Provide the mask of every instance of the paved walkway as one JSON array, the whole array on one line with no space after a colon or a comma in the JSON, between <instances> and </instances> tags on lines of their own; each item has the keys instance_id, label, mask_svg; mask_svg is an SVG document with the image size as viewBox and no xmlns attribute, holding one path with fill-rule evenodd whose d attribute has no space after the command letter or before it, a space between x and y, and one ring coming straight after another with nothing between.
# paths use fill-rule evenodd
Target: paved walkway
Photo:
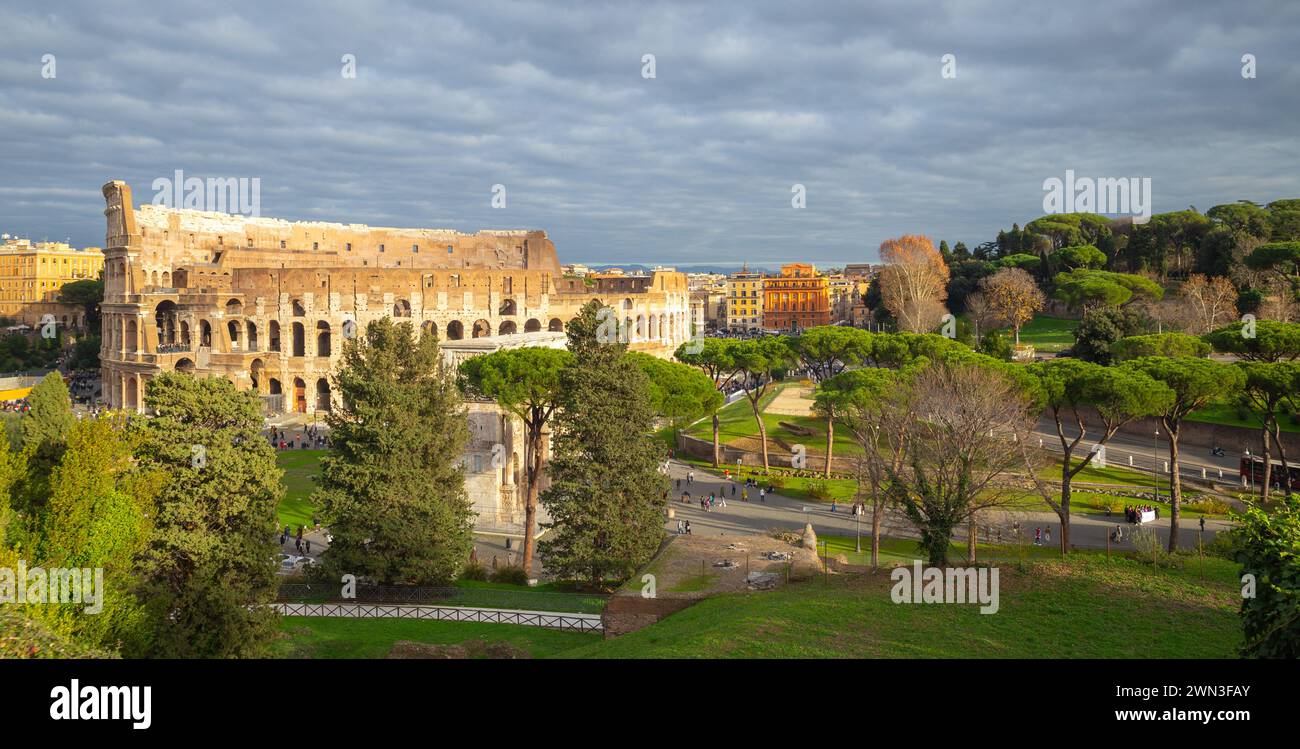
<instances>
[{"instance_id":1,"label":"paved walkway","mask_svg":"<svg viewBox=\"0 0 1300 749\"><path fill-rule=\"evenodd\" d=\"M742 483L726 482L719 476L674 460L670 466L670 477L673 481L670 499L676 517L666 521L665 528L674 533L678 519L690 521L693 534L730 535L749 535L763 533L773 528L800 529L810 521L817 533L850 536L859 531L866 537L870 535L870 514L854 518L850 506L839 505L834 513L829 503L808 502L770 493L761 504L756 489L749 489L749 502L740 501ZM1127 536L1134 526L1124 523L1122 515L1115 517L1074 513L1071 522L1071 544L1081 548L1106 548L1108 535L1118 524L1124 527L1125 541L1111 548L1133 549ZM1053 511L988 511L988 522L981 524L997 529L1008 543L1014 539L1012 527L1017 522L1028 543L1032 543L1035 527L1043 526L1052 528L1053 543L1059 545L1060 521ZM889 513L882 525L882 537L917 538L917 533L900 512ZM1180 547L1195 548L1199 534L1199 520L1184 518L1180 531ZM700 508L699 499L713 491L721 497L725 484L727 507L716 506L708 513ZM1232 527L1227 521L1206 519L1203 541L1209 545L1217 532ZM1163 518L1145 526L1154 530L1164 543L1168 542L1169 520ZM954 541L965 543L967 529L963 526L954 533ZM683 490L691 492L691 503L680 502ZM695 481L688 483L687 474L693 471ZM736 495L730 494L734 484Z\"/></svg>"}]
</instances>

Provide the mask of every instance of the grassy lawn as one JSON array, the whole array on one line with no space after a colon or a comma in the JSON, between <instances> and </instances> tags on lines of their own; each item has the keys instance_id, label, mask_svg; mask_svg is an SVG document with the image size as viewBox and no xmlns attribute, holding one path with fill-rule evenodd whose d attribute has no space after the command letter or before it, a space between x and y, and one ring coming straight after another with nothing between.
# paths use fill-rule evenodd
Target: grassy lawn
<instances>
[{"instance_id":1,"label":"grassy lawn","mask_svg":"<svg viewBox=\"0 0 1300 749\"><path fill-rule=\"evenodd\" d=\"M518 625L428 620L323 618L317 617L282 617L281 630L284 637L273 645L274 656L285 658L383 658L398 640L443 645L463 644L475 639L483 643L507 643L538 658L548 657L572 648L597 642L603 636L598 633L565 631Z\"/></svg>"},{"instance_id":2,"label":"grassy lawn","mask_svg":"<svg viewBox=\"0 0 1300 749\"><path fill-rule=\"evenodd\" d=\"M503 583L460 580L455 583L459 592L444 601L448 605L495 608L501 608L582 613L601 613L608 599L603 596L572 592L563 590L552 583L529 588Z\"/></svg>"},{"instance_id":3,"label":"grassy lawn","mask_svg":"<svg viewBox=\"0 0 1300 749\"><path fill-rule=\"evenodd\" d=\"M1022 545L977 543L977 560L984 561L1019 561L1023 559L1054 559L1060 556L1058 547L1052 545L1034 546L1031 540ZM870 565L870 548L869 523L862 537L862 553L856 552L855 536L820 535L819 542L826 542L831 557L845 556L851 565ZM921 558L915 539L881 538L880 562L883 567L896 563L908 565ZM949 552L950 560L965 560L967 552L966 543L958 541L952 545ZM1091 553L1086 550L1072 552L1082 554ZM818 554L824 553L819 547Z\"/></svg>"},{"instance_id":4,"label":"grassy lawn","mask_svg":"<svg viewBox=\"0 0 1300 749\"><path fill-rule=\"evenodd\" d=\"M1074 343L1073 332L1079 323L1079 320L1040 315L1022 326L1020 336L1021 344L1033 344L1036 350L1042 352L1058 352L1071 347ZM1002 330L1011 339L1014 334L1010 327Z\"/></svg>"},{"instance_id":5,"label":"grassy lawn","mask_svg":"<svg viewBox=\"0 0 1300 749\"><path fill-rule=\"evenodd\" d=\"M1262 429L1262 419L1252 411L1248 411L1248 417L1244 419L1239 418L1238 408L1233 404L1226 402L1217 402L1209 405L1205 408L1193 412L1188 416L1188 420L1258 430ZM1289 415L1279 416L1279 425L1283 431L1292 432L1300 432L1300 426L1292 422Z\"/></svg>"},{"instance_id":6,"label":"grassy lawn","mask_svg":"<svg viewBox=\"0 0 1300 749\"><path fill-rule=\"evenodd\" d=\"M803 444L809 456L824 456L825 440L825 421L817 417L762 413L769 440L769 449L778 449L777 439L788 445ZM719 439L722 444L730 444L746 438L757 438L759 433L749 401L743 398L719 410ZM861 453L861 448L856 444L847 428L837 425L834 444L835 455L856 455ZM687 430L687 435L708 441L712 440L712 419L704 419ZM760 401L760 410L765 409L775 398L777 394L792 383L783 383L767 393ZM783 426L780 422L793 425L797 428L811 430L810 434L800 434Z\"/></svg>"},{"instance_id":7,"label":"grassy lawn","mask_svg":"<svg viewBox=\"0 0 1300 749\"><path fill-rule=\"evenodd\" d=\"M889 597L893 583L887 574L818 578L767 592L731 594L711 598L637 632L564 651L561 657L664 658L841 658L845 657L924 658L1232 658L1241 641L1237 564L1207 557L1202 567L1190 560L1183 569L1159 568L1126 558L1076 554L1067 560L1045 559L1000 566L1000 610L985 616L973 605L894 604Z\"/></svg>"},{"instance_id":8,"label":"grassy lawn","mask_svg":"<svg viewBox=\"0 0 1300 749\"><path fill-rule=\"evenodd\" d=\"M327 451L319 450L288 450L277 452L277 464L284 472L285 495L277 509L280 526L288 525L295 529L300 525L310 526L314 514L314 510L309 500L310 495L315 488L315 478L320 472L320 459Z\"/></svg>"}]
</instances>

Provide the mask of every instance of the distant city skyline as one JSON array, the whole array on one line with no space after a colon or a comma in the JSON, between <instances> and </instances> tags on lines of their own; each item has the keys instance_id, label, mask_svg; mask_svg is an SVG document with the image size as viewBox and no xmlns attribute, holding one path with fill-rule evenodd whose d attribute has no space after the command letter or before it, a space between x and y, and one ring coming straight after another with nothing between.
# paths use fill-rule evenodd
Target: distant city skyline
<instances>
[{"instance_id":1,"label":"distant city skyline","mask_svg":"<svg viewBox=\"0 0 1300 749\"><path fill-rule=\"evenodd\" d=\"M671 3L550 9L539 5L485 3L445 10L378 0L324 6L310 15L280 12L261 3L178 1L163 11L82 1L37 8L0 0L0 20L8 32L0 57L0 232L85 246L104 244L102 183L114 178L130 183L137 204L151 202L153 181L180 171L202 178L260 178L263 217L406 227L546 230L566 263L607 263L610 255L661 264L807 261L823 265L876 261L881 240L908 232L973 246L1043 214L1044 180L1066 175L1150 179L1153 212L1300 196L1298 138L1300 63L1291 50L1300 6L1279 1L1242 5L1098 2L1085 8L933 3L818 10L765 1L728 8ZM1256 77L1242 77L1248 54Z\"/></svg>"}]
</instances>

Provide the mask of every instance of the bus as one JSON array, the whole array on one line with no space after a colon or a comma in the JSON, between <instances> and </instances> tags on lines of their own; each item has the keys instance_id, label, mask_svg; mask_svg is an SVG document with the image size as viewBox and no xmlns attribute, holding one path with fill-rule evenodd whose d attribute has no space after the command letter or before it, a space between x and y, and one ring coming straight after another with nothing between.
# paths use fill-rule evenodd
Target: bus
<instances>
[{"instance_id":1,"label":"bus","mask_svg":"<svg viewBox=\"0 0 1300 749\"><path fill-rule=\"evenodd\" d=\"M1261 456L1253 455L1243 455L1240 461L1240 476L1247 478L1252 484L1257 485L1263 481L1264 475L1264 460ZM1271 459L1270 483L1273 487L1282 488L1283 474L1283 465L1280 459ZM1292 491L1300 491L1300 467L1297 463L1289 461L1289 485Z\"/></svg>"}]
</instances>

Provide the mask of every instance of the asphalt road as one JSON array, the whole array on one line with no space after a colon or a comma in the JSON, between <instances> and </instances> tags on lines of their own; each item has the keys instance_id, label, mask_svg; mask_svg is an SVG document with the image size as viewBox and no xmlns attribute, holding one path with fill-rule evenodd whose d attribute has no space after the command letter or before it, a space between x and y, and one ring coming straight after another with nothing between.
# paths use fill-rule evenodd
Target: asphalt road
<instances>
[{"instance_id":1,"label":"asphalt road","mask_svg":"<svg viewBox=\"0 0 1300 749\"><path fill-rule=\"evenodd\" d=\"M671 460L669 474L674 483L670 498L676 517L666 520L665 528L676 533L678 519L690 521L693 534L726 535L755 535L774 529L799 530L810 521L817 533L850 536L860 531L865 539L870 533L870 515L854 518L848 506L839 505L833 513L830 504L806 502L770 493L761 504L755 489L750 489L748 503L740 500L741 484L723 481L721 476ZM987 512L986 530L1009 544L1015 538L1013 528L1017 524L1026 543L1032 543L1036 527L1051 527L1053 542L1059 544L1060 519L1050 509L1041 512L1019 511ZM1122 517L1073 513L1071 544L1083 548L1106 548L1108 535L1120 524L1126 539L1111 548L1129 550L1133 548L1127 536L1134 526L1124 523ZM882 537L915 538L917 534L900 512L889 515L882 526ZM1199 520L1183 518L1180 531L1180 547L1195 548L1200 533ZM1206 519L1203 543L1211 543L1217 531L1232 527L1227 521ZM716 504L710 512L701 509L698 499L712 492L722 498L725 484L726 507ZM1169 519L1162 518L1145 526L1153 529L1165 544L1168 540ZM954 541L965 543L967 529L961 528L955 535ZM690 491L691 502L681 502L682 491ZM687 482L687 473L694 471L694 482ZM734 498L731 493L733 483L736 487Z\"/></svg>"}]
</instances>

